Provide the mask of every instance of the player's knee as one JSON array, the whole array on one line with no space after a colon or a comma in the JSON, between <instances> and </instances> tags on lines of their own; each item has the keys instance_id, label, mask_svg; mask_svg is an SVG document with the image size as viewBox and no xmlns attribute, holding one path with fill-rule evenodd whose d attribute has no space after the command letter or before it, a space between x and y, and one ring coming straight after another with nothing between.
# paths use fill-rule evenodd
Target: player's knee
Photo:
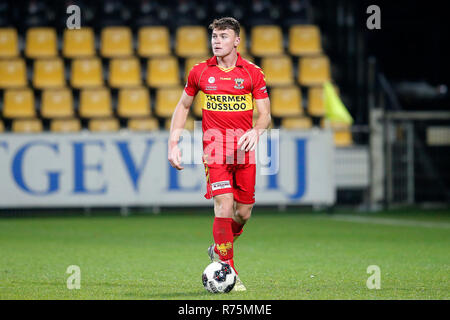
<instances>
[{"instance_id":1,"label":"player's knee","mask_svg":"<svg viewBox=\"0 0 450 320\"><path fill-rule=\"evenodd\" d=\"M223 197L215 197L214 206L215 216L218 217L231 218L233 215L233 209L234 205L233 202L233 198Z\"/></svg>"},{"instance_id":2,"label":"player's knee","mask_svg":"<svg viewBox=\"0 0 450 320\"><path fill-rule=\"evenodd\" d=\"M252 210L252 206L246 206L244 207L240 207L236 208L236 210L234 214L237 219L242 223L244 223L250 219Z\"/></svg>"}]
</instances>

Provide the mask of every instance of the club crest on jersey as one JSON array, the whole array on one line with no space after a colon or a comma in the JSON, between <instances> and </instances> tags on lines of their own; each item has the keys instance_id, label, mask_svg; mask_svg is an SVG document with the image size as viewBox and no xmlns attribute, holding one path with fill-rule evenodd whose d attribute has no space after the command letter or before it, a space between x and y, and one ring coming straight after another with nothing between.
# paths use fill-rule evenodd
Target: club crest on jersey
<instances>
[{"instance_id":1,"label":"club crest on jersey","mask_svg":"<svg viewBox=\"0 0 450 320\"><path fill-rule=\"evenodd\" d=\"M244 79L240 78L235 78L234 81L235 79L235 84L234 88L237 89L242 89L244 88L243 83L244 83Z\"/></svg>"}]
</instances>

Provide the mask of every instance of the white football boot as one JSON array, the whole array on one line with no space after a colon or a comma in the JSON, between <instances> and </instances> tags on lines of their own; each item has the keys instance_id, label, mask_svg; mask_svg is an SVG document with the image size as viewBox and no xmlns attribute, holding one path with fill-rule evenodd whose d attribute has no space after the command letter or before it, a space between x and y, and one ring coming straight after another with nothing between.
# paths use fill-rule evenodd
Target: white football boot
<instances>
[{"instance_id":1,"label":"white football boot","mask_svg":"<svg viewBox=\"0 0 450 320\"><path fill-rule=\"evenodd\" d=\"M210 246L209 246L207 250L209 258L210 258L211 262L220 262L220 260L219 256L215 251L214 249L215 245L213 244Z\"/></svg>"},{"instance_id":2,"label":"white football boot","mask_svg":"<svg viewBox=\"0 0 450 320\"><path fill-rule=\"evenodd\" d=\"M247 290L245 286L241 280L239 276L240 275L236 275L236 281L235 285L232 290L238 292L246 291Z\"/></svg>"}]
</instances>

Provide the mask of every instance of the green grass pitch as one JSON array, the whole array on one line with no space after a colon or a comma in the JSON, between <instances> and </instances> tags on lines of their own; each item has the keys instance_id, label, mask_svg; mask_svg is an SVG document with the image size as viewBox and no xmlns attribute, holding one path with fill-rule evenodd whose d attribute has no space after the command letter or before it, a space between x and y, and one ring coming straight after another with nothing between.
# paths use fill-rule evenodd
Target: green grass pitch
<instances>
[{"instance_id":1,"label":"green grass pitch","mask_svg":"<svg viewBox=\"0 0 450 320\"><path fill-rule=\"evenodd\" d=\"M256 207L241 237L235 244L235 264L248 290L243 292L216 295L206 292L201 283L201 274L209 262L205 249L212 243L212 213L195 213L191 210L164 212L158 215L135 214L124 218L117 214L84 216L80 215L56 216L9 217L0 219L0 299L259 299L450 299L450 212L389 212L376 214L301 212L291 209L284 213ZM67 280L70 276L66 271L69 265L78 265L81 271L80 289L67 289ZM380 269L381 289L367 289L366 281L372 275L366 272L369 265L377 265Z\"/></svg>"}]
</instances>

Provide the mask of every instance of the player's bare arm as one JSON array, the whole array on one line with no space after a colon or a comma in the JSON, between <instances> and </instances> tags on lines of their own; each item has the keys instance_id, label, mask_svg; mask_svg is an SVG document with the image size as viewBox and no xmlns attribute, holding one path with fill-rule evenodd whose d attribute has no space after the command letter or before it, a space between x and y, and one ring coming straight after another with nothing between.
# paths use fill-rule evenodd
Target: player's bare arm
<instances>
[{"instance_id":1,"label":"player's bare arm","mask_svg":"<svg viewBox=\"0 0 450 320\"><path fill-rule=\"evenodd\" d=\"M178 103L172 116L171 122L170 133L168 143L168 159L171 165L178 170L182 170L184 167L181 166L181 152L178 146L179 139L182 131L184 128L188 114L189 114L189 109L193 102L194 98L193 96L190 96L183 91L182 95Z\"/></svg>"},{"instance_id":2,"label":"player's bare arm","mask_svg":"<svg viewBox=\"0 0 450 320\"><path fill-rule=\"evenodd\" d=\"M239 146L241 150L252 151L256 148L260 135L263 134L270 124L271 123L270 106L270 101L268 97L263 99L256 99L255 101L258 112L258 117L254 127L243 135L238 142L238 146Z\"/></svg>"}]
</instances>

